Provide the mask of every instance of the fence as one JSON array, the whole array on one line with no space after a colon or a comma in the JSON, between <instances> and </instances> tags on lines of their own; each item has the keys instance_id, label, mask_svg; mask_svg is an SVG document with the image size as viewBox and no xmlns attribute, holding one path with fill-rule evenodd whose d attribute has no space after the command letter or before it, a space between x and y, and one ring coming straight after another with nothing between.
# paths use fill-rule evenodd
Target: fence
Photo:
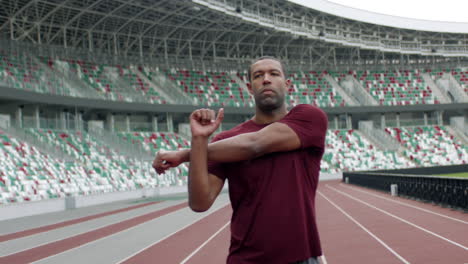
<instances>
[{"instance_id":1,"label":"fence","mask_svg":"<svg viewBox=\"0 0 468 264\"><path fill-rule=\"evenodd\" d=\"M468 178L443 177L402 174L396 174L373 172L362 172L360 173L343 173L343 181L349 183L383 191L390 192L391 186L396 184L398 189L398 195L401 196L419 199L428 202L450 207L457 209L468 210Z\"/></svg>"}]
</instances>

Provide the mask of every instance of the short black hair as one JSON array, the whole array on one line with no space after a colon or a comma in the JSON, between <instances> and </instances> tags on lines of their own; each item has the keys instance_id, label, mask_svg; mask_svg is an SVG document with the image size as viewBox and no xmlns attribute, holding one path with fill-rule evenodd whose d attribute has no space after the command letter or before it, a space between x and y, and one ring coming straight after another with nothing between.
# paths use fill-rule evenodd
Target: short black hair
<instances>
[{"instance_id":1,"label":"short black hair","mask_svg":"<svg viewBox=\"0 0 468 264\"><path fill-rule=\"evenodd\" d=\"M252 65L259 61L268 59L273 60L274 60L280 63L281 69L285 78L287 78L286 73L285 67L283 62L279 59L275 57L271 56L263 56L258 58L257 58L251 61L251 62L248 68L248 81L251 82L251 76L252 72L251 67Z\"/></svg>"}]
</instances>

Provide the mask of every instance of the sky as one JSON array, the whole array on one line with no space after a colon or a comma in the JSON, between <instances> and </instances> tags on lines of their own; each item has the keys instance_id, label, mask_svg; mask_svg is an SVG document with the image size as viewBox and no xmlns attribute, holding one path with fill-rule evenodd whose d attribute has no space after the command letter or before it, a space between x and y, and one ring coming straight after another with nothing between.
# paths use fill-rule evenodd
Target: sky
<instances>
[{"instance_id":1,"label":"sky","mask_svg":"<svg viewBox=\"0 0 468 264\"><path fill-rule=\"evenodd\" d=\"M411 18L440 21L455 22L468 22L468 0L329 0L327 1L347 6L383 14Z\"/></svg>"}]
</instances>

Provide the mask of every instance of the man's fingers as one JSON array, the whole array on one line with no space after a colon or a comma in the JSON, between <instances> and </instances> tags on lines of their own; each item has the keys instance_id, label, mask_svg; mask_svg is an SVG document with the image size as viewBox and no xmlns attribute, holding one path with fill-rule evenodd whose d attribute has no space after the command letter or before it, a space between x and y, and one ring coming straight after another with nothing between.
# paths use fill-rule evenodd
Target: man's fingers
<instances>
[{"instance_id":1,"label":"man's fingers","mask_svg":"<svg viewBox=\"0 0 468 264\"><path fill-rule=\"evenodd\" d=\"M206 125L211 123L214 121L215 115L214 111L210 109L199 109L193 112L193 118L198 122L203 125Z\"/></svg>"},{"instance_id":2,"label":"man's fingers","mask_svg":"<svg viewBox=\"0 0 468 264\"><path fill-rule=\"evenodd\" d=\"M216 121L215 121L218 126L222 121L224 117L224 110L225 109L221 108L218 110L218 114L216 118Z\"/></svg>"},{"instance_id":3,"label":"man's fingers","mask_svg":"<svg viewBox=\"0 0 468 264\"><path fill-rule=\"evenodd\" d=\"M170 167L169 163L165 164L161 164L156 166L153 166L153 167L157 173L158 174L163 174L166 170L170 168Z\"/></svg>"},{"instance_id":4,"label":"man's fingers","mask_svg":"<svg viewBox=\"0 0 468 264\"><path fill-rule=\"evenodd\" d=\"M217 116L215 110L208 109L202 108L204 109L199 109L194 111L191 116L193 120L197 121L199 124L204 125L209 125L214 123L218 123L216 125L220 124L224 117L224 109L221 108L218 112Z\"/></svg>"}]
</instances>

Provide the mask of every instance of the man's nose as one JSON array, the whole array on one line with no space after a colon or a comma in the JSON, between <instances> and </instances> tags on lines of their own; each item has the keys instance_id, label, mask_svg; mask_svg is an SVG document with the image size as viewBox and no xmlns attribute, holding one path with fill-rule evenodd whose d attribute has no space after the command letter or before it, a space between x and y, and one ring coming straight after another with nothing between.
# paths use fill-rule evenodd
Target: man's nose
<instances>
[{"instance_id":1,"label":"man's nose","mask_svg":"<svg viewBox=\"0 0 468 264\"><path fill-rule=\"evenodd\" d=\"M265 74L263 80L263 84L267 84L271 83L270 77L272 77L268 74Z\"/></svg>"}]
</instances>

